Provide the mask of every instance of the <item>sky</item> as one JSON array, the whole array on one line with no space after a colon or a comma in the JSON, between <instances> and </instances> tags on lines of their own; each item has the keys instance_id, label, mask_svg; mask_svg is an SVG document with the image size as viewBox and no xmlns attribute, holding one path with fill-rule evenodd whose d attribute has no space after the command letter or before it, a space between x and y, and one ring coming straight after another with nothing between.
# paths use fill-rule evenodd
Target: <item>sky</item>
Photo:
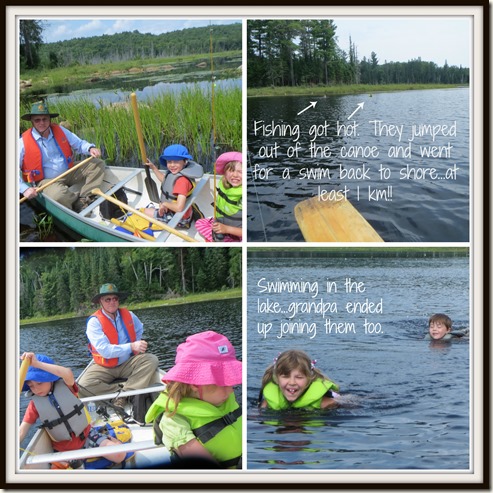
<instances>
[{"instance_id":1,"label":"sky","mask_svg":"<svg viewBox=\"0 0 493 493\"><path fill-rule=\"evenodd\" d=\"M390 17L386 19L374 17L358 18L334 18L339 47L349 53L349 36L357 49L357 54L360 61L364 57L370 59L372 50L376 54L380 65L387 61L404 62L421 57L423 61L435 62L439 66L443 66L446 60L449 66L471 67L471 37L472 33L470 21L467 17L454 18L444 16L436 18L424 17L413 17L406 19L402 17Z\"/></svg>"},{"instance_id":2,"label":"sky","mask_svg":"<svg viewBox=\"0 0 493 493\"><path fill-rule=\"evenodd\" d=\"M213 19L209 20L203 19L190 19L186 20L168 19L141 19L129 17L109 20L94 17L92 18L70 19L60 20L46 19L44 23L43 38L44 42L48 43L77 38L106 35L137 30L142 33L160 34L188 28L209 26L241 22L241 19Z\"/></svg>"},{"instance_id":3,"label":"sky","mask_svg":"<svg viewBox=\"0 0 493 493\"><path fill-rule=\"evenodd\" d=\"M419 57L424 61L431 61L442 67L447 60L448 65L471 67L471 27L469 19L465 17L440 16L436 17L391 17L387 18L367 16L363 17L333 17L337 28L336 33L339 47L349 53L349 37L356 46L358 59L369 58L374 51L381 65L386 61L405 62ZM96 36L136 30L142 33L159 34L191 27L199 27L237 22L242 19L190 19L186 20L168 19L140 19L136 17L128 17L110 20L103 18L89 18L57 20L52 19L46 20L43 38L46 43L79 37Z\"/></svg>"}]
</instances>

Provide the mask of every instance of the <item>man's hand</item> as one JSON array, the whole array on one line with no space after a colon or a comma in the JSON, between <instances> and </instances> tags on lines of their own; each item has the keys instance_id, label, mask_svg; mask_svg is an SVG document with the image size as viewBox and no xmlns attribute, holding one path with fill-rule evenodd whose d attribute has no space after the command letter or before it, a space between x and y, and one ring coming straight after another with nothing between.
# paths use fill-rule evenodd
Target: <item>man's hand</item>
<instances>
[{"instance_id":1,"label":"man's hand","mask_svg":"<svg viewBox=\"0 0 493 493\"><path fill-rule=\"evenodd\" d=\"M140 340L131 343L131 347L134 354L138 354L145 353L147 349L148 345L148 343L144 340Z\"/></svg>"},{"instance_id":2,"label":"man's hand","mask_svg":"<svg viewBox=\"0 0 493 493\"><path fill-rule=\"evenodd\" d=\"M30 187L23 192L23 196L27 198L29 200L33 199L38 196L37 189L33 187Z\"/></svg>"}]
</instances>

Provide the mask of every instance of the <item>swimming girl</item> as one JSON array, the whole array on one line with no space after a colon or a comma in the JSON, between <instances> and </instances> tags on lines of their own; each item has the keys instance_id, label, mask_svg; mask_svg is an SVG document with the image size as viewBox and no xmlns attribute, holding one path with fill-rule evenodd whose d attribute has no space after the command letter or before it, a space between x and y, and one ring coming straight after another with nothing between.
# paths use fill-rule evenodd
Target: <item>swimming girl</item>
<instances>
[{"instance_id":1,"label":"swimming girl","mask_svg":"<svg viewBox=\"0 0 493 493\"><path fill-rule=\"evenodd\" d=\"M318 409L333 408L338 406L337 401L339 386L326 377L321 371L315 368L315 364L303 350L288 350L278 355L273 364L268 367L263 377L260 400L260 407L281 410L293 408L301 408Z\"/></svg>"},{"instance_id":2,"label":"swimming girl","mask_svg":"<svg viewBox=\"0 0 493 493\"><path fill-rule=\"evenodd\" d=\"M163 380L166 384L166 390L162 392L149 409L145 418L146 422L154 422L155 443L164 444L171 453L172 461L197 459L197 463L203 464L204 459L221 468L237 468L241 465L242 447L242 411L235 398L232 387L242 383L242 363L236 359L234 348L226 337L213 331L205 331L188 337L185 342L178 346L174 367L164 375Z\"/></svg>"},{"instance_id":3,"label":"swimming girl","mask_svg":"<svg viewBox=\"0 0 493 493\"><path fill-rule=\"evenodd\" d=\"M223 175L219 183L217 190L215 209L216 213L215 218L204 218L196 220L196 227L200 234L209 242L216 241L223 241L228 242L241 241L242 235L242 154L239 152L227 152L220 155L217 159L215 165L216 174Z\"/></svg>"}]
</instances>

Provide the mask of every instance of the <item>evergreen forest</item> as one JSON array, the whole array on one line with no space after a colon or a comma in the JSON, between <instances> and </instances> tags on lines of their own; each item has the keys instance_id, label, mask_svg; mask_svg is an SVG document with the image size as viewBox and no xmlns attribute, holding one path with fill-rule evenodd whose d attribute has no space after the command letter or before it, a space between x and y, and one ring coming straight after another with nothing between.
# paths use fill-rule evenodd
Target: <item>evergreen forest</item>
<instances>
[{"instance_id":1,"label":"evergreen forest","mask_svg":"<svg viewBox=\"0 0 493 493\"><path fill-rule=\"evenodd\" d=\"M109 248L43 248L21 249L19 270L20 274L19 295L20 319L72 313L82 316L92 308L91 300L99 291L101 285L110 282L115 284L120 292L129 293L124 304L173 298L193 293L207 293L241 287L241 248Z\"/></svg>"},{"instance_id":2,"label":"evergreen forest","mask_svg":"<svg viewBox=\"0 0 493 493\"><path fill-rule=\"evenodd\" d=\"M388 61L381 63L375 51L360 59L357 46L350 40L349 54L338 47L337 24L332 20L252 20L247 22L247 84L249 88L264 87L352 85L357 84L469 84L469 68L450 66L444 60L444 66L440 67L436 63L424 61L420 58L403 63Z\"/></svg>"},{"instance_id":3,"label":"evergreen forest","mask_svg":"<svg viewBox=\"0 0 493 493\"><path fill-rule=\"evenodd\" d=\"M170 58L201 54L217 53L231 51L242 50L242 34L241 23L226 25L215 25L208 27L192 28L156 35L137 31L82 38L75 38L54 43L41 43L37 44L39 59L42 65L51 68L110 63L133 60L160 58ZM21 39L21 66L26 48L26 44Z\"/></svg>"}]
</instances>

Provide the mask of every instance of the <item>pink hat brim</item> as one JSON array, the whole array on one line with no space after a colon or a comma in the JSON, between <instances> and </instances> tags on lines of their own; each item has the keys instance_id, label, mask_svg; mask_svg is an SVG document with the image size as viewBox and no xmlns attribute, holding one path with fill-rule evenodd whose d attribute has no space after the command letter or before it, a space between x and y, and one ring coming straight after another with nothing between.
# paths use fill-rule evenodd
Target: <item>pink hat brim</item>
<instances>
[{"instance_id":1,"label":"pink hat brim","mask_svg":"<svg viewBox=\"0 0 493 493\"><path fill-rule=\"evenodd\" d=\"M196 385L209 385L213 384L219 386L233 386L242 384L242 363L237 360L230 360L228 361L221 361L212 363L196 361L182 362L177 364L172 368L163 376L162 381L166 383L173 381Z\"/></svg>"},{"instance_id":2,"label":"pink hat brim","mask_svg":"<svg viewBox=\"0 0 493 493\"><path fill-rule=\"evenodd\" d=\"M234 151L230 151L222 154L217 158L215 165L215 169L216 173L221 175L224 174L224 169L227 164L232 161L237 161L242 163L242 153Z\"/></svg>"}]
</instances>

